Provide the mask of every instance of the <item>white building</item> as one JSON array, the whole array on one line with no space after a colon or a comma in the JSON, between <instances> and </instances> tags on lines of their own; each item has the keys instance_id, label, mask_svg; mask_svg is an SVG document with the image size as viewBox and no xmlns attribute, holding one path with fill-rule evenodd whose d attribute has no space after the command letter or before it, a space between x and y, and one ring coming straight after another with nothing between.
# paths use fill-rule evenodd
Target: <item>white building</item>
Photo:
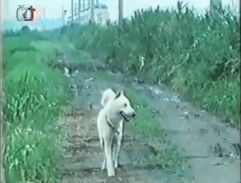
<instances>
[{"instance_id":1,"label":"white building","mask_svg":"<svg viewBox=\"0 0 241 183\"><path fill-rule=\"evenodd\" d=\"M95 23L101 24L102 25L106 25L110 20L110 16L108 8L105 4L96 4L94 7L94 19ZM78 14L76 15L74 15L73 22L75 23L86 24L90 22L91 20L91 8L89 7L81 11L80 17L80 19ZM67 20L68 25L71 21L71 16L69 16Z\"/></svg>"}]
</instances>

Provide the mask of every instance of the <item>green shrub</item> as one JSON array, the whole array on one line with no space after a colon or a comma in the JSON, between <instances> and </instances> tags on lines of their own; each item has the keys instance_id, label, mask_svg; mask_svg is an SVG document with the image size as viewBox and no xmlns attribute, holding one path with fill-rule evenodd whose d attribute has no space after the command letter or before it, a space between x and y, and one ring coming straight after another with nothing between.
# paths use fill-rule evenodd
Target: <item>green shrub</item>
<instances>
[{"instance_id":1,"label":"green shrub","mask_svg":"<svg viewBox=\"0 0 241 183\"><path fill-rule=\"evenodd\" d=\"M67 84L66 77L61 73L48 67L48 65L40 60L45 56L43 51L37 49L31 45L31 42L27 42L21 37L15 38L6 38L4 50L4 86L6 93L6 103L4 107L5 127L6 146L5 155L5 169L7 182L29 181L34 182L38 181L43 182L56 182L57 176L57 168L62 152L62 148L58 141L60 130L57 119L61 113L63 106L66 105L69 97L66 92ZM33 48L32 51L23 49L24 48ZM15 53L10 52L15 49Z\"/></svg>"},{"instance_id":2,"label":"green shrub","mask_svg":"<svg viewBox=\"0 0 241 183\"><path fill-rule=\"evenodd\" d=\"M96 25L81 27L76 33L76 28L69 32L73 35L78 34L79 39L73 41L77 48L87 50L95 56L103 59L109 64L123 71L132 73L150 82L163 82L180 92L185 96L199 105L237 124L239 120L239 73L240 61L239 57L240 47L240 37L239 39L240 25L239 18L228 9L222 9L218 14L214 15L207 12L203 15L196 14L195 10L184 7L179 2L177 10L168 10L152 9L136 11L133 17L128 20L124 20L123 24L119 26L113 24L106 27L101 27ZM141 64L140 57L144 57L144 67L140 69Z\"/></svg>"}]
</instances>

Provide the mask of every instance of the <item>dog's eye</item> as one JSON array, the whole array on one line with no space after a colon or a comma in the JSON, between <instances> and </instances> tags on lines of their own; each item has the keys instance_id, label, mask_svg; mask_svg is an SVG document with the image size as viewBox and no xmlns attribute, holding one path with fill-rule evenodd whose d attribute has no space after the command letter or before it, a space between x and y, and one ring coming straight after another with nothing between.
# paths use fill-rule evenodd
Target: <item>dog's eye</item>
<instances>
[{"instance_id":1,"label":"dog's eye","mask_svg":"<svg viewBox=\"0 0 241 183\"><path fill-rule=\"evenodd\" d=\"M127 107L127 103L124 103L124 107Z\"/></svg>"}]
</instances>

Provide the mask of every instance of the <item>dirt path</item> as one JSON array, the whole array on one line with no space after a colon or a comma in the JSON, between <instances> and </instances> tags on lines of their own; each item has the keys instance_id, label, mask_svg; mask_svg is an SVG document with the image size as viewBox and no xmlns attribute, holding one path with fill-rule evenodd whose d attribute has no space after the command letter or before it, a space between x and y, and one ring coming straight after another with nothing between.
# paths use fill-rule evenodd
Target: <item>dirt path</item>
<instances>
[{"instance_id":1,"label":"dirt path","mask_svg":"<svg viewBox=\"0 0 241 183\"><path fill-rule=\"evenodd\" d=\"M180 148L183 149L182 155L188 159L188 163L190 164L193 177L193 182L202 183L202 182L209 183L215 182L222 183L230 183L234 182L236 183L240 182L240 135L239 131L221 122L220 120L204 111L196 108L188 102L181 100L179 96L164 86L163 87L144 85L146 86L140 86L144 92L149 89L152 94L152 101L157 101L156 105L162 108L164 114L162 122L162 126L168 134L168 138Z\"/></svg>"},{"instance_id":2,"label":"dirt path","mask_svg":"<svg viewBox=\"0 0 241 183\"><path fill-rule=\"evenodd\" d=\"M119 182L126 183L153 183L157 182L182 183L211 183L215 182L222 183L236 183L240 182L240 162L239 155L240 147L238 130L232 128L222 123L216 118L201 110L196 108L189 103L183 100L176 94L164 86L141 84L133 77L125 77L121 74L114 74L106 70L102 71L96 70L97 65L92 65L87 72L79 67L79 73L70 78L70 86L76 86L74 101L72 103L67 117L60 120L66 128L65 155L61 170L63 174L61 183L97 183L102 182L115 183ZM113 178L107 178L106 172L100 170L103 156L97 136L96 121L97 114L100 109L100 105L101 91L109 87L125 89L129 95L135 97L134 104L139 112L137 120L126 125L126 129L123 146L120 159L121 167L117 172L117 176Z\"/></svg>"}]
</instances>

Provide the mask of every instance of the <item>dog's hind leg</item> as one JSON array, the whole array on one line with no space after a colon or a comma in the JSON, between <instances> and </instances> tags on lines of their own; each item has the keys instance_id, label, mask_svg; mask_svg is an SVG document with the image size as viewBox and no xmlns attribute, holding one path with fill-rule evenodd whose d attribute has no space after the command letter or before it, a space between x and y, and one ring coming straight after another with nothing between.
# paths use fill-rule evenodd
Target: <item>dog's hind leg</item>
<instances>
[{"instance_id":1,"label":"dog's hind leg","mask_svg":"<svg viewBox=\"0 0 241 183\"><path fill-rule=\"evenodd\" d=\"M106 158L104 148L104 141L103 137L99 136L100 143L101 149L102 147L104 157L103 162L101 168L103 171L106 167Z\"/></svg>"},{"instance_id":2,"label":"dog's hind leg","mask_svg":"<svg viewBox=\"0 0 241 183\"><path fill-rule=\"evenodd\" d=\"M106 167L106 159L104 154L104 158L101 168L101 170L104 170Z\"/></svg>"},{"instance_id":3,"label":"dog's hind leg","mask_svg":"<svg viewBox=\"0 0 241 183\"><path fill-rule=\"evenodd\" d=\"M106 158L104 148L103 146L103 158L104 156L103 162L101 168L102 170L106 169Z\"/></svg>"},{"instance_id":4,"label":"dog's hind leg","mask_svg":"<svg viewBox=\"0 0 241 183\"><path fill-rule=\"evenodd\" d=\"M113 164L112 155L112 147L111 147L113 139L107 139L109 138L105 139L104 147L106 159L107 171L108 178L109 177L115 176L115 172Z\"/></svg>"}]
</instances>

